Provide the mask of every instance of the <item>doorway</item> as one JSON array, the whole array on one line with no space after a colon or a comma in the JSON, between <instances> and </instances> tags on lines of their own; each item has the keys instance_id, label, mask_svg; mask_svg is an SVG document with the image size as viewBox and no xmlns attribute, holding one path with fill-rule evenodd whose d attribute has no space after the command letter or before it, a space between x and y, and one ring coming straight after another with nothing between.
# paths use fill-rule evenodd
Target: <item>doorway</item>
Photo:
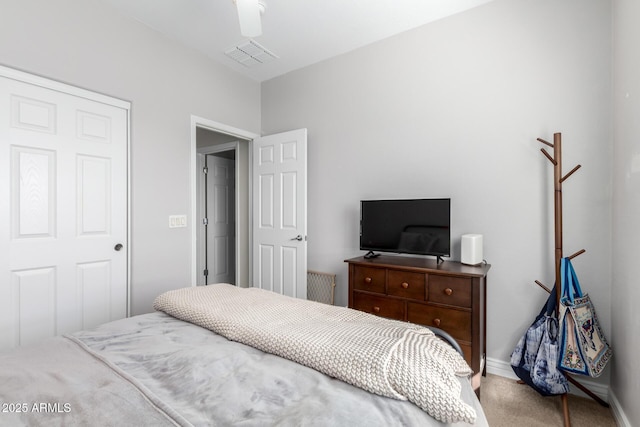
<instances>
[{"instance_id":1,"label":"doorway","mask_svg":"<svg viewBox=\"0 0 640 427\"><path fill-rule=\"evenodd\" d=\"M204 277L198 281L203 270L204 249L202 229L203 190L198 184L199 171L204 167L203 155L235 149L235 221L235 285L241 287L258 286L299 298L306 298L306 268L307 264L306 221L306 175L307 129L302 129L261 137L256 134L192 115L191 122L191 171L192 207L191 211L192 237L192 281L193 285L204 284ZM266 170L272 166L275 168L272 175ZM281 252L285 257L275 256Z\"/></svg>"},{"instance_id":2,"label":"doorway","mask_svg":"<svg viewBox=\"0 0 640 427\"><path fill-rule=\"evenodd\" d=\"M194 116L192 120L192 223L192 284L197 285L226 282L242 287L248 287L250 283L249 239L250 233L250 141L257 135ZM208 169L209 183L205 184L205 162ZM218 182L224 174L231 181L224 183Z\"/></svg>"}]
</instances>

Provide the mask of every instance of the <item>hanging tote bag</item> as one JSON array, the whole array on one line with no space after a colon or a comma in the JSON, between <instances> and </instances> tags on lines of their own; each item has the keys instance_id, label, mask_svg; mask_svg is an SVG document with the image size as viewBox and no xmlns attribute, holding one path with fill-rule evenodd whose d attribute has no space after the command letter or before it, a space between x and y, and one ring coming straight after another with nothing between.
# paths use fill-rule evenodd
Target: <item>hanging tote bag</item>
<instances>
[{"instance_id":1,"label":"hanging tote bag","mask_svg":"<svg viewBox=\"0 0 640 427\"><path fill-rule=\"evenodd\" d=\"M606 340L598 322L596 311L587 293L583 294L578 281L577 276L569 259L564 257L561 261L561 269L562 295L560 307L560 357L559 364L561 369L567 372L596 377L600 376L612 355L612 351Z\"/></svg>"},{"instance_id":2,"label":"hanging tote bag","mask_svg":"<svg viewBox=\"0 0 640 427\"><path fill-rule=\"evenodd\" d=\"M517 376L543 396L563 394L569 391L568 381L563 373L558 370L557 362L559 353L558 332L558 322L554 314L556 307L556 293L554 285L554 289L551 293L545 305L525 334L519 341L511 356L511 366Z\"/></svg>"}]
</instances>

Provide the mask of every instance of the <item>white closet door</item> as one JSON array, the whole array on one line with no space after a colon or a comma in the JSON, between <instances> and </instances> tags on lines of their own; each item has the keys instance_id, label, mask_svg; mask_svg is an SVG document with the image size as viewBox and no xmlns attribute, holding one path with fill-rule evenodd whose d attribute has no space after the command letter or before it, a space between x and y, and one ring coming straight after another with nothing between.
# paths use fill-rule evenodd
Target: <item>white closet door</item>
<instances>
[{"instance_id":1,"label":"white closet door","mask_svg":"<svg viewBox=\"0 0 640 427\"><path fill-rule=\"evenodd\" d=\"M0 350L35 342L47 337L94 326L104 322L126 317L128 288L127 277L127 188L128 106L107 105L102 95L97 95L98 101L89 99L88 92L38 78L21 79L6 69L0 69L0 238Z\"/></svg>"}]
</instances>

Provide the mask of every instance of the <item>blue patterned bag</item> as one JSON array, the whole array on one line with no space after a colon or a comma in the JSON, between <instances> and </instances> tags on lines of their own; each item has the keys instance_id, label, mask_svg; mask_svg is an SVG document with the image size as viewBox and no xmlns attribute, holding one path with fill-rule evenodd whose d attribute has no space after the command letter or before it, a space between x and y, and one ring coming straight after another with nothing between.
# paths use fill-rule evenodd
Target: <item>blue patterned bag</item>
<instances>
[{"instance_id":1,"label":"blue patterned bag","mask_svg":"<svg viewBox=\"0 0 640 427\"><path fill-rule=\"evenodd\" d=\"M565 375L558 368L559 347L558 340L558 322L554 314L556 307L556 294L555 286L545 305L533 323L527 330L525 334L519 341L511 356L511 366L517 376L543 396L557 395L567 393L570 389Z\"/></svg>"},{"instance_id":2,"label":"blue patterned bag","mask_svg":"<svg viewBox=\"0 0 640 427\"><path fill-rule=\"evenodd\" d=\"M603 371L608 361L612 356L612 351L605 338L598 321L594 307L588 295L582 293L577 276L569 259L563 257L561 264L562 295L560 309L560 355L559 364L561 369L567 372L598 377Z\"/></svg>"}]
</instances>

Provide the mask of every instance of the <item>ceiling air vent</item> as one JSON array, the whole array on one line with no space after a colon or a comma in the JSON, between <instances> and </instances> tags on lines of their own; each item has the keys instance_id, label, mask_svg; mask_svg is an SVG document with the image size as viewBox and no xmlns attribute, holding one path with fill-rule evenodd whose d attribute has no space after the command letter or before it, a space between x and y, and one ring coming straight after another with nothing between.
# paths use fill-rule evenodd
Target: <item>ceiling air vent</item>
<instances>
[{"instance_id":1,"label":"ceiling air vent","mask_svg":"<svg viewBox=\"0 0 640 427\"><path fill-rule=\"evenodd\" d=\"M237 62L247 67L251 67L270 62L279 58L277 56L253 40L249 40L249 41L226 51L225 55Z\"/></svg>"}]
</instances>

